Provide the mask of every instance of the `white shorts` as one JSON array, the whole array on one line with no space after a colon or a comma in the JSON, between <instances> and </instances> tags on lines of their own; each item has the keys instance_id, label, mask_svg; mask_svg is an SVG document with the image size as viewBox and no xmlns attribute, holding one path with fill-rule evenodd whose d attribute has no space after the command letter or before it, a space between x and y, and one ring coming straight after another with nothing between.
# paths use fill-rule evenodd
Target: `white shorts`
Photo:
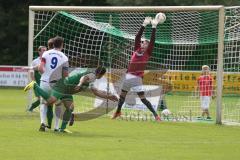
<instances>
[{"instance_id":1,"label":"white shorts","mask_svg":"<svg viewBox=\"0 0 240 160\"><path fill-rule=\"evenodd\" d=\"M128 73L125 76L122 87L122 90L129 91L130 91L131 88L132 90L132 91L136 92L140 92L144 91L142 80L142 78L138 76Z\"/></svg>"},{"instance_id":2,"label":"white shorts","mask_svg":"<svg viewBox=\"0 0 240 160\"><path fill-rule=\"evenodd\" d=\"M42 89L49 94L51 93L51 88L49 83L44 81L40 81L40 88ZM42 104L47 102L41 97L41 102Z\"/></svg>"},{"instance_id":3,"label":"white shorts","mask_svg":"<svg viewBox=\"0 0 240 160\"><path fill-rule=\"evenodd\" d=\"M211 98L211 96L200 96L201 106L201 107L203 110L208 109L209 109L210 102Z\"/></svg>"}]
</instances>

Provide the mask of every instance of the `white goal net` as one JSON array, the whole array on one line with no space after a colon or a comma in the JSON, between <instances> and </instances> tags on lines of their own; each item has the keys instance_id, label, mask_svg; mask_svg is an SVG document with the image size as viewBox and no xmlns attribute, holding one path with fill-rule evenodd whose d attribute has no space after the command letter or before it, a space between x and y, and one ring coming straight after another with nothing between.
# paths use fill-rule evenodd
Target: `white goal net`
<instances>
[{"instance_id":1,"label":"white goal net","mask_svg":"<svg viewBox=\"0 0 240 160\"><path fill-rule=\"evenodd\" d=\"M221 82L222 65L223 45L223 20L223 6L191 7L126 7L104 7L106 8L90 7L36 7L30 7L29 57L31 62L33 56L38 54L34 51L41 45L47 45L48 39L57 35L64 38L64 52L69 58L71 68L96 68L99 64L108 68L108 73L102 81L97 83L100 88L113 92L119 93L121 90L121 81L127 69L134 46L134 38L146 16L154 17L159 12L164 12L167 18L165 22L157 26L156 39L153 52L145 71L143 82L146 97L151 101L153 106L161 115L161 110L167 107L172 113L166 120L181 121L198 121L197 117L201 116L202 112L199 96L197 89L197 80L201 73L202 65L208 65L211 71L210 74L213 79L213 88L217 97L210 104L210 114L213 120L217 119L217 123L221 123L221 103L222 95L221 88L225 94L225 89ZM135 93L130 91L123 107L123 118L128 119L135 119L142 120L151 119L151 114L141 102ZM224 71L229 72L239 72L237 57L238 52L230 47L235 46L236 41L230 39L237 36L231 31L236 29L231 28L227 31L225 28L225 35L229 30L229 41L225 38L225 45L229 47L225 47L224 60ZM77 109L81 112L93 109L96 103L94 96L88 96L92 94L87 92L74 97ZM111 112L118 104L106 101L100 104L106 107L104 113ZM145 30L141 40L150 39L152 27L148 25ZM231 22L227 20L225 25L237 25L237 19L230 15ZM227 110L225 105L224 114L230 115L231 110ZM237 91L232 94L237 95Z\"/></svg>"}]
</instances>

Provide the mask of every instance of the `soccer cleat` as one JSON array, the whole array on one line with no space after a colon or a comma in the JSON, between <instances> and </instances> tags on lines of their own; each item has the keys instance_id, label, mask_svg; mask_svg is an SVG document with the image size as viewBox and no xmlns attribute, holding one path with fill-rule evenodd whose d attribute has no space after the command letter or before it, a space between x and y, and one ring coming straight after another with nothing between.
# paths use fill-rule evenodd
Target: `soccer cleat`
<instances>
[{"instance_id":1,"label":"soccer cleat","mask_svg":"<svg viewBox=\"0 0 240 160\"><path fill-rule=\"evenodd\" d=\"M161 121L161 119L159 115L158 114L155 118L156 121L159 122Z\"/></svg>"},{"instance_id":2,"label":"soccer cleat","mask_svg":"<svg viewBox=\"0 0 240 160\"><path fill-rule=\"evenodd\" d=\"M54 129L54 132L59 132L61 130L57 129Z\"/></svg>"},{"instance_id":3,"label":"soccer cleat","mask_svg":"<svg viewBox=\"0 0 240 160\"><path fill-rule=\"evenodd\" d=\"M199 117L201 116L197 117L197 120L203 120L205 118L203 117Z\"/></svg>"},{"instance_id":4,"label":"soccer cleat","mask_svg":"<svg viewBox=\"0 0 240 160\"><path fill-rule=\"evenodd\" d=\"M206 119L207 121L211 121L212 119L212 118L208 116Z\"/></svg>"},{"instance_id":5,"label":"soccer cleat","mask_svg":"<svg viewBox=\"0 0 240 160\"><path fill-rule=\"evenodd\" d=\"M46 125L43 123L40 125L39 131L44 132L45 132Z\"/></svg>"},{"instance_id":6,"label":"soccer cleat","mask_svg":"<svg viewBox=\"0 0 240 160\"><path fill-rule=\"evenodd\" d=\"M37 82L33 81L31 82L25 86L24 90L25 92L29 90L35 86L33 85Z\"/></svg>"},{"instance_id":7,"label":"soccer cleat","mask_svg":"<svg viewBox=\"0 0 240 160\"><path fill-rule=\"evenodd\" d=\"M32 107L32 105L29 105L26 110L26 112L31 112L32 113L33 112Z\"/></svg>"},{"instance_id":8,"label":"soccer cleat","mask_svg":"<svg viewBox=\"0 0 240 160\"><path fill-rule=\"evenodd\" d=\"M112 118L112 119L116 119L116 118L121 116L121 112L115 112Z\"/></svg>"},{"instance_id":9,"label":"soccer cleat","mask_svg":"<svg viewBox=\"0 0 240 160\"><path fill-rule=\"evenodd\" d=\"M74 114L72 113L70 118L69 125L69 126L73 126L74 122Z\"/></svg>"},{"instance_id":10,"label":"soccer cleat","mask_svg":"<svg viewBox=\"0 0 240 160\"><path fill-rule=\"evenodd\" d=\"M64 133L72 134L74 132L69 131L71 130L65 129L59 129L59 132Z\"/></svg>"}]
</instances>

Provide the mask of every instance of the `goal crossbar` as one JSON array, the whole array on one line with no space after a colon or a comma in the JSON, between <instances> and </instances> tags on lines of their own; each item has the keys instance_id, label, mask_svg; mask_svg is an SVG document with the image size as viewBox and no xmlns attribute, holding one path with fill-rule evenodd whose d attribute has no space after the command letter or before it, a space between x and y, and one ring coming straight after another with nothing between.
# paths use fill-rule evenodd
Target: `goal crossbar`
<instances>
[{"instance_id":1,"label":"goal crossbar","mask_svg":"<svg viewBox=\"0 0 240 160\"><path fill-rule=\"evenodd\" d=\"M118 6L110 6L112 7L101 6L95 7L97 6L83 6L85 7L79 6L29 6L29 9L33 11L40 11L38 10L45 11L79 11L86 12L90 11L99 12L111 12L130 11L134 12L153 11L160 11L164 12L173 11L200 11L217 10L221 10L219 9L224 7L221 5L217 5L215 6L143 6L134 6L136 7L130 6L126 6L122 7Z\"/></svg>"}]
</instances>

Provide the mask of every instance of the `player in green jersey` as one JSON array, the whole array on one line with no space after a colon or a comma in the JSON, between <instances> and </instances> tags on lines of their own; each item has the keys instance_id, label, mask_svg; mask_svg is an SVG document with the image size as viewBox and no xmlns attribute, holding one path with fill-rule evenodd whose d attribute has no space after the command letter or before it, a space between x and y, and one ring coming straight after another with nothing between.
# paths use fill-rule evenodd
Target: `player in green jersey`
<instances>
[{"instance_id":1,"label":"player in green jersey","mask_svg":"<svg viewBox=\"0 0 240 160\"><path fill-rule=\"evenodd\" d=\"M118 101L118 97L112 94L108 94L107 92L98 90L98 89L93 86L93 82L97 79L99 79L106 73L106 69L105 68L100 66L95 71L95 73L89 72L88 69L84 69L76 70L70 73L68 77L59 80L52 88L51 94L49 94L43 90L38 86L36 82L32 81L31 83L26 86L24 90L26 91L32 88L47 101L48 104L52 104L56 102L59 99L63 101L65 107L67 105L65 113L63 115L63 122L60 131L64 131L72 113L74 108L73 99L72 95L79 92L83 89L87 87L90 87L91 91L97 96L114 101Z\"/></svg>"}]
</instances>

